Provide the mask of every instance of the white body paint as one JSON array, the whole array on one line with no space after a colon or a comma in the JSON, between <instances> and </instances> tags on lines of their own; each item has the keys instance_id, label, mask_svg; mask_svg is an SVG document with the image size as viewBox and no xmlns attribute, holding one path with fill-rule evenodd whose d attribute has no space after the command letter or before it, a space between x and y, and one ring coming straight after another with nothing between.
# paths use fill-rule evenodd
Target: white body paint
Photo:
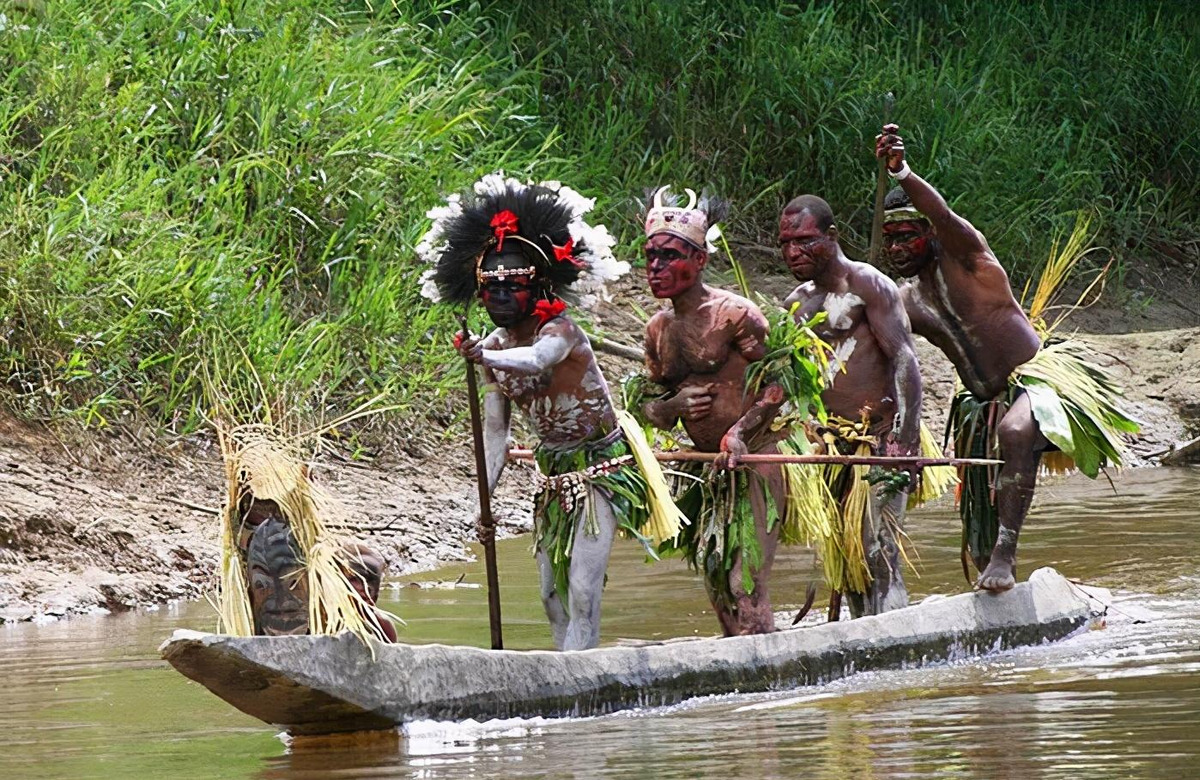
<instances>
[{"instance_id":1,"label":"white body paint","mask_svg":"<svg viewBox=\"0 0 1200 780\"><path fill-rule=\"evenodd\" d=\"M835 346L830 357L826 375L827 385L832 386L837 374L841 373L843 368L850 358L854 351L857 344L857 338L851 337L842 341Z\"/></svg>"},{"instance_id":2,"label":"white body paint","mask_svg":"<svg viewBox=\"0 0 1200 780\"><path fill-rule=\"evenodd\" d=\"M822 307L827 314L827 326L833 331L847 331L853 328L854 320L851 315L855 309L864 305L864 299L853 293L834 294L826 294ZM832 386L837 374L841 372L851 357L857 345L857 338L849 337L834 344L826 376L827 383Z\"/></svg>"},{"instance_id":3,"label":"white body paint","mask_svg":"<svg viewBox=\"0 0 1200 780\"><path fill-rule=\"evenodd\" d=\"M849 330L853 325L853 320L849 314L856 308L864 305L863 299L853 293L827 294L822 307L828 314L828 326L837 330Z\"/></svg>"}]
</instances>

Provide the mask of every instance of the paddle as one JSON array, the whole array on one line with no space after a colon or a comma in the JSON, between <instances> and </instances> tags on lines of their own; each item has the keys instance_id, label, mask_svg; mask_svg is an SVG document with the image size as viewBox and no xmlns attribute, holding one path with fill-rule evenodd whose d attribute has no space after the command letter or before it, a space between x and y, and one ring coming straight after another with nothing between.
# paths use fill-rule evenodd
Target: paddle
<instances>
[{"instance_id":1,"label":"paddle","mask_svg":"<svg viewBox=\"0 0 1200 780\"><path fill-rule=\"evenodd\" d=\"M490 629L492 649L503 649L500 599L494 535L495 522L491 511L486 459L476 369L473 363L465 359L467 388L473 435L479 503L479 538L484 550L487 585ZM460 317L461 326L464 337L469 333L468 327L469 303Z\"/></svg>"},{"instance_id":2,"label":"paddle","mask_svg":"<svg viewBox=\"0 0 1200 780\"><path fill-rule=\"evenodd\" d=\"M869 250L869 262L876 267L880 267L882 259L882 229L885 197L888 189L888 175L886 158L878 158L877 163L877 171L876 192ZM894 98L893 93L889 91L884 98L884 122L885 126L890 121Z\"/></svg>"}]
</instances>

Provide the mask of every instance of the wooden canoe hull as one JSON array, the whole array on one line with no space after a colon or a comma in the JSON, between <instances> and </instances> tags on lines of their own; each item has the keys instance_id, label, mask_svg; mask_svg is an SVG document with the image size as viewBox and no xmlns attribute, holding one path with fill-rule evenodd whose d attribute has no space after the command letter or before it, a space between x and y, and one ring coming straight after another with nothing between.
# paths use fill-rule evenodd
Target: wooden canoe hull
<instances>
[{"instance_id":1,"label":"wooden canoe hull","mask_svg":"<svg viewBox=\"0 0 1200 780\"><path fill-rule=\"evenodd\" d=\"M160 649L164 658L179 670L240 710L298 736L390 728L414 719L444 720L595 715L635 707L667 705L697 696L782 690L827 682L856 672L926 665L1061 639L1086 625L1099 602L1049 568L1041 570L1006 594L972 593L936 599L882 615L755 636L668 642L635 647L610 647L578 652L484 650L473 647L405 644L366 646L350 636L231 637L178 630Z\"/></svg>"}]
</instances>

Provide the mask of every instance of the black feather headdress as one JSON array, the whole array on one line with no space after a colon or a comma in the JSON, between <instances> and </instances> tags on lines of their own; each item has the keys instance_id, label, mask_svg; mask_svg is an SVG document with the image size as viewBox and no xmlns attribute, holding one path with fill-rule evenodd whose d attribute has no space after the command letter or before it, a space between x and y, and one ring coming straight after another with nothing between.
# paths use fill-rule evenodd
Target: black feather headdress
<instances>
[{"instance_id":1,"label":"black feather headdress","mask_svg":"<svg viewBox=\"0 0 1200 780\"><path fill-rule=\"evenodd\" d=\"M448 197L447 205L428 212L434 223L416 250L434 268L423 275L423 293L431 299L463 303L474 297L484 277L520 271L539 279L551 295L570 298L585 305L604 293L604 283L620 276L629 269L628 263L618 263L612 255L613 240L603 225L592 227L581 219L594 203L556 181L534 185L492 174L477 183L469 194ZM480 269L485 259L496 254L519 257L512 267L485 272Z\"/></svg>"}]
</instances>

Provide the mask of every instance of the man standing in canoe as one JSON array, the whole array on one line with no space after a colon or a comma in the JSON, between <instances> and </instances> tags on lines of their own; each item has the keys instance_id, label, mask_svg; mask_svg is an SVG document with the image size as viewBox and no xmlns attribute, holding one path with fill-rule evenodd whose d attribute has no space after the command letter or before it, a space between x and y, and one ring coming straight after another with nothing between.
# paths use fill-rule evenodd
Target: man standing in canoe
<instances>
[{"instance_id":1,"label":"man standing in canoe","mask_svg":"<svg viewBox=\"0 0 1200 780\"><path fill-rule=\"evenodd\" d=\"M676 499L692 523L682 532L677 546L692 567L701 572L714 609L725 635L764 633L775 630L767 585L777 545L789 521L796 523L795 510L789 518L788 469L777 464L739 465L739 457L749 453L777 453L789 431L774 424L786 400L793 400L798 414L808 414L808 399L787 399L782 387L766 378L748 382L747 368L765 358L768 323L758 306L740 295L703 284L703 271L713 250L711 232L726 212L726 203L714 198L700 198L688 189L689 202L682 207L663 202L667 187L656 191L645 219L647 278L654 297L671 301L671 307L660 310L648 323L645 340L649 391L627 395L627 405L640 407L648 422L668 432L681 422L697 451L721 453L711 467L693 468L693 478Z\"/></svg>"},{"instance_id":2,"label":"man standing in canoe","mask_svg":"<svg viewBox=\"0 0 1200 780\"><path fill-rule=\"evenodd\" d=\"M899 184L885 199L884 250L888 263L905 281L901 294L914 331L940 349L952 362L963 386L952 406L950 424L958 457L997 456L1005 461L998 471L976 466L964 468L959 508L964 528L964 544L980 573L977 588L1004 592L1015 585L1018 536L1029 509L1043 453L1060 452L1093 479L1104 464L1121 465L1124 449L1121 433L1136 433L1137 425L1119 409L1119 390L1078 342L1061 341L1043 346L1043 339L1013 296L1007 275L981 233L949 207L941 195L909 167L897 125L887 124L876 140L876 153Z\"/></svg>"},{"instance_id":3,"label":"man standing in canoe","mask_svg":"<svg viewBox=\"0 0 1200 780\"><path fill-rule=\"evenodd\" d=\"M799 284L784 303L799 323L823 315L814 330L833 350L822 400L831 419L816 431L831 454L877 454L914 456L919 453L922 385L908 321L895 283L872 266L850 260L842 253L831 208L819 196L803 195L789 202L780 216L779 237L782 257ZM830 587L849 596L852 615L875 614L906 606L908 599L901 568L901 536L911 475L896 471L869 482L865 466L832 466L826 470L829 489L840 508L837 528L823 555Z\"/></svg>"},{"instance_id":4,"label":"man standing in canoe","mask_svg":"<svg viewBox=\"0 0 1200 780\"><path fill-rule=\"evenodd\" d=\"M642 539L650 549L678 533L679 512L670 501L667 487L638 426L614 411L607 384L597 365L586 335L566 314L568 296L585 305L604 293L604 284L629 270L611 256L612 240L603 226L589 227L582 219L593 203L555 181L533 186L492 174L465 197L451 197L446 207L430 212L436 221L417 251L437 265L427 277L426 295L464 304L478 296L497 328L483 339L459 335L458 350L481 369L486 383L484 433L489 489L494 489L506 461L512 404L523 410L540 440L535 455L544 480L535 498L535 533L542 598L557 649L585 650L598 645L601 598L612 541L618 528Z\"/></svg>"}]
</instances>

